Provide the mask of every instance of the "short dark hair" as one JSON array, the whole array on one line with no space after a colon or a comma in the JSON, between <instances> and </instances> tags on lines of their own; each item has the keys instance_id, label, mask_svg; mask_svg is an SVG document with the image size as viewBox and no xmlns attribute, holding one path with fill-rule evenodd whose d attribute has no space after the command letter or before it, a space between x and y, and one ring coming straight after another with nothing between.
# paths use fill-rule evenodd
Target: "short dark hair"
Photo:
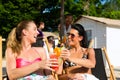
<instances>
[{"instance_id":1,"label":"short dark hair","mask_svg":"<svg viewBox=\"0 0 120 80\"><path fill-rule=\"evenodd\" d=\"M70 14L65 14L65 18L69 17L67 16L72 16L73 18L73 15L69 13Z\"/></svg>"},{"instance_id":2,"label":"short dark hair","mask_svg":"<svg viewBox=\"0 0 120 80\"><path fill-rule=\"evenodd\" d=\"M37 24L37 28L42 24L46 24L42 21Z\"/></svg>"},{"instance_id":3,"label":"short dark hair","mask_svg":"<svg viewBox=\"0 0 120 80\"><path fill-rule=\"evenodd\" d=\"M49 43L53 43L54 41L54 36L48 36L47 39Z\"/></svg>"}]
</instances>

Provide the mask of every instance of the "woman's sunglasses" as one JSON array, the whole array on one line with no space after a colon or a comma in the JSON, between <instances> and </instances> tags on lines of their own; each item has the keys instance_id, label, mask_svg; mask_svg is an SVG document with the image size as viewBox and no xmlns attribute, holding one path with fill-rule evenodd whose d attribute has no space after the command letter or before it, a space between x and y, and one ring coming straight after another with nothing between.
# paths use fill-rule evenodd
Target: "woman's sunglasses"
<instances>
[{"instance_id":1,"label":"woman's sunglasses","mask_svg":"<svg viewBox=\"0 0 120 80\"><path fill-rule=\"evenodd\" d=\"M67 36L71 36L72 39L73 37L74 39L75 35L71 33L67 33Z\"/></svg>"}]
</instances>

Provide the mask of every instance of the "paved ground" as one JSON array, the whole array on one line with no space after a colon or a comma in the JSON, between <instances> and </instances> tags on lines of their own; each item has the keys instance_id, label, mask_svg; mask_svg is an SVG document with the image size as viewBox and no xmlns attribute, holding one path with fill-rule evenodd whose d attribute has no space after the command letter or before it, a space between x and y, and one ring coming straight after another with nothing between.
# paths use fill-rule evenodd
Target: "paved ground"
<instances>
[{"instance_id":1,"label":"paved ground","mask_svg":"<svg viewBox=\"0 0 120 80\"><path fill-rule=\"evenodd\" d=\"M115 75L117 79L118 80L120 80L120 65L119 67L115 67L114 70ZM3 59L2 64L3 70L3 74L7 73L5 71L6 62L5 59ZM110 75L110 72L108 68L106 68L106 73L109 79Z\"/></svg>"},{"instance_id":2,"label":"paved ground","mask_svg":"<svg viewBox=\"0 0 120 80\"><path fill-rule=\"evenodd\" d=\"M116 80L120 80L120 67L116 67L114 70L114 75L116 76ZM110 76L110 71L107 67L106 70L106 72L109 79Z\"/></svg>"}]
</instances>

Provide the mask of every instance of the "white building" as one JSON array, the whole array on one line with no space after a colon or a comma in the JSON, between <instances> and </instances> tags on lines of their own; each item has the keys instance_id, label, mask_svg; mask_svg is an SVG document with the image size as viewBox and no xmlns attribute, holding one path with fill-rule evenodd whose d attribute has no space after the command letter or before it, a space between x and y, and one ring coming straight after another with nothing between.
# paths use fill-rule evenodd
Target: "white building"
<instances>
[{"instance_id":1,"label":"white building","mask_svg":"<svg viewBox=\"0 0 120 80\"><path fill-rule=\"evenodd\" d=\"M84 16L84 15L80 17L76 20L76 23L79 23L83 25L89 36L88 37L89 41L90 39L94 39L94 43L93 47L95 48L99 48L106 47L108 54L108 56L112 65L115 66L120 66L120 61L119 63L120 59L120 20L116 20L104 18L101 18L89 16Z\"/></svg>"}]
</instances>

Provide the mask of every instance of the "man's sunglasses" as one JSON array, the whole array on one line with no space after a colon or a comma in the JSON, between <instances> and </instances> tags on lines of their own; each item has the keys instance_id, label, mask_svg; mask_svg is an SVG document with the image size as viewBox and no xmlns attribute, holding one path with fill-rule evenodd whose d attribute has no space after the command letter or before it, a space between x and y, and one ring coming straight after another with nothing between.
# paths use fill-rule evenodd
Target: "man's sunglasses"
<instances>
[{"instance_id":1,"label":"man's sunglasses","mask_svg":"<svg viewBox=\"0 0 120 80\"><path fill-rule=\"evenodd\" d=\"M75 35L71 33L67 33L67 36L71 36L72 39L73 37L74 39Z\"/></svg>"}]
</instances>

